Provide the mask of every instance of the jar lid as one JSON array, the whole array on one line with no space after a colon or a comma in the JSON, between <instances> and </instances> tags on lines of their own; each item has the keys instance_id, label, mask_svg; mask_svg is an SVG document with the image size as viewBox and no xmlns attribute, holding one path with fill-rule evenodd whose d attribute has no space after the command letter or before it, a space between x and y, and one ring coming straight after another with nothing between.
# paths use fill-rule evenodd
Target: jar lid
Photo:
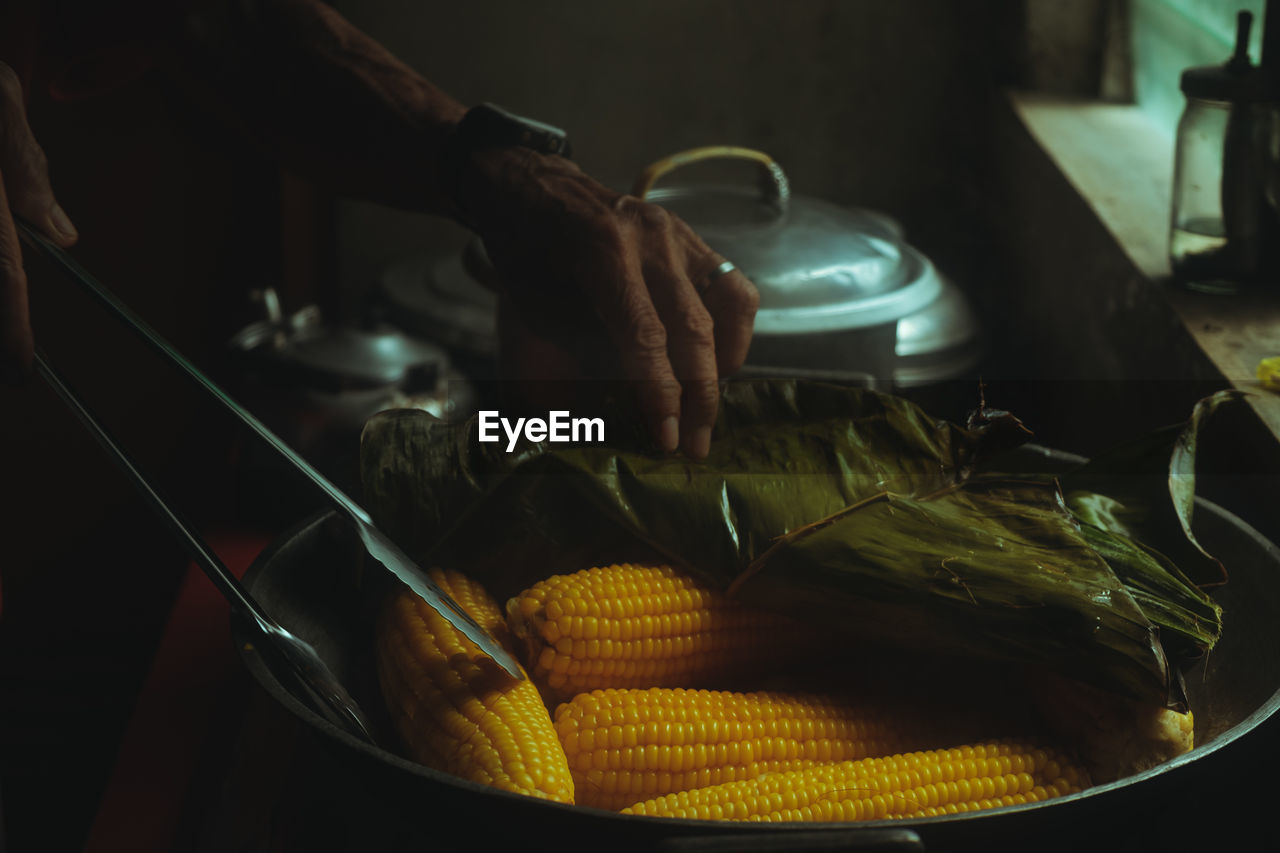
<instances>
[{"instance_id":1,"label":"jar lid","mask_svg":"<svg viewBox=\"0 0 1280 853\"><path fill-rule=\"evenodd\" d=\"M1237 36L1233 55L1225 64L1188 68L1181 74L1180 87L1184 94L1190 98L1228 102L1251 102L1263 99L1264 89L1261 78L1248 56L1248 48L1252 17L1251 13L1242 10L1237 17Z\"/></svg>"},{"instance_id":2,"label":"jar lid","mask_svg":"<svg viewBox=\"0 0 1280 853\"><path fill-rule=\"evenodd\" d=\"M1265 96L1261 77L1251 65L1243 71L1233 70L1229 63L1224 65L1195 67L1184 70L1181 76L1181 90L1189 98L1234 103L1247 103L1263 100Z\"/></svg>"}]
</instances>

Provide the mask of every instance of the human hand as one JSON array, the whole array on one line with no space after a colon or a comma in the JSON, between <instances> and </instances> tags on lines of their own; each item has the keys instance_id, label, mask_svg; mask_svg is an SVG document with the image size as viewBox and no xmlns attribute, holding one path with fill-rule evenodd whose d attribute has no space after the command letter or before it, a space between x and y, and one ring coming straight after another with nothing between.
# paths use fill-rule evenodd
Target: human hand
<instances>
[{"instance_id":1,"label":"human hand","mask_svg":"<svg viewBox=\"0 0 1280 853\"><path fill-rule=\"evenodd\" d=\"M759 299L755 286L740 272L717 273L723 261L682 220L660 207L605 188L567 160L520 149L502 149L473 155L474 170L464 178L459 191L500 279L503 298L517 310L505 312L504 328L518 331L504 338L504 345L527 343L514 358L544 370L573 363L582 377L620 376L635 383L637 401L651 435L667 452L681 448L694 459L706 456L719 399L718 378L738 370L746 358ZM568 378L563 370L551 369L540 378Z\"/></svg>"},{"instance_id":2,"label":"human hand","mask_svg":"<svg viewBox=\"0 0 1280 853\"><path fill-rule=\"evenodd\" d=\"M33 341L28 308L27 282L13 214L24 217L58 245L65 248L75 243L78 233L55 198L49 182L47 161L27 122L20 80L11 67L0 61L0 375L17 380L30 370L33 354Z\"/></svg>"}]
</instances>

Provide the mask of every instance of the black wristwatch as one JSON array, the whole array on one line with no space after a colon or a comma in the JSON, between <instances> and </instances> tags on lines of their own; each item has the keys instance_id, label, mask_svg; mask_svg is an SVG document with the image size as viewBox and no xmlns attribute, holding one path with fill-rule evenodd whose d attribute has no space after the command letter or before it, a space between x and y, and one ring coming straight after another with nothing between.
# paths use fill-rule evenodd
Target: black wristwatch
<instances>
[{"instance_id":1,"label":"black wristwatch","mask_svg":"<svg viewBox=\"0 0 1280 853\"><path fill-rule=\"evenodd\" d=\"M536 120L516 115L493 104L483 103L470 109L456 127L450 141L451 147L467 152L490 147L522 147L546 154L556 154L567 158L571 156L571 148L567 134L564 130Z\"/></svg>"},{"instance_id":2,"label":"black wristwatch","mask_svg":"<svg viewBox=\"0 0 1280 853\"><path fill-rule=\"evenodd\" d=\"M441 185L466 220L470 218L459 198L460 181L469 156L476 151L490 148L517 147L526 148L540 153L571 157L571 146L567 134L564 130L536 120L520 116L487 102L470 108L447 140L443 151L441 167Z\"/></svg>"}]
</instances>

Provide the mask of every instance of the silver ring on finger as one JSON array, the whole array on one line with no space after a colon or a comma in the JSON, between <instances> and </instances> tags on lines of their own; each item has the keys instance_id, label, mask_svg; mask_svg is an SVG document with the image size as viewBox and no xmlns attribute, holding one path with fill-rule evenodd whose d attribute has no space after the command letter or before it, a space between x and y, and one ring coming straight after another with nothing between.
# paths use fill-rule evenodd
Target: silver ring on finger
<instances>
[{"instance_id":1,"label":"silver ring on finger","mask_svg":"<svg viewBox=\"0 0 1280 853\"><path fill-rule=\"evenodd\" d=\"M723 276L738 269L731 261L724 260L705 276L703 283L699 290L704 291L710 287L714 282Z\"/></svg>"}]
</instances>

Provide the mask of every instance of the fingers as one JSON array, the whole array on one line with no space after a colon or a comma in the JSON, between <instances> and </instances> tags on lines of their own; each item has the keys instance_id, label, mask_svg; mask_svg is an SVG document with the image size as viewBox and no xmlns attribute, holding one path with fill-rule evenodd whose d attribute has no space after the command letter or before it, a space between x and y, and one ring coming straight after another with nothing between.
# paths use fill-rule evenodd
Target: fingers
<instances>
[{"instance_id":1,"label":"fingers","mask_svg":"<svg viewBox=\"0 0 1280 853\"><path fill-rule=\"evenodd\" d=\"M742 273L714 274L722 261L682 221L659 207L630 199L619 202L616 208L624 224L612 254L618 266L611 298L596 303L597 311L609 331L628 378L638 383L639 401L656 441L668 452L679 447L693 459L707 456L718 406L718 377L737 370L746 358L758 301L756 289Z\"/></svg>"},{"instance_id":2,"label":"fingers","mask_svg":"<svg viewBox=\"0 0 1280 853\"><path fill-rule=\"evenodd\" d=\"M636 254L620 251L611 255L615 262L610 278L616 285L611 288L598 288L591 291L597 312L611 339L626 377L636 384L638 404L650 433L664 451L671 452L680 446L681 388L667 354L668 332L651 298Z\"/></svg>"},{"instance_id":3,"label":"fingers","mask_svg":"<svg viewBox=\"0 0 1280 853\"><path fill-rule=\"evenodd\" d=\"M711 316L685 272L683 264L673 257L651 257L645 275L650 294L666 331L666 353L673 372L680 384L679 445L693 459L707 456L718 405L718 378L714 323Z\"/></svg>"},{"instance_id":4,"label":"fingers","mask_svg":"<svg viewBox=\"0 0 1280 853\"><path fill-rule=\"evenodd\" d=\"M49 180L47 161L27 122L20 81L9 65L0 62L0 374L13 382L30 372L33 354L33 340L30 322L27 283L14 214L24 217L60 246L68 247L77 240L76 230L54 196Z\"/></svg>"},{"instance_id":5,"label":"fingers","mask_svg":"<svg viewBox=\"0 0 1280 853\"><path fill-rule=\"evenodd\" d=\"M9 66L0 63L0 171L8 198L7 209L25 218L52 240L64 248L74 244L78 235L73 224L54 196L49 180L47 159L28 125L19 79Z\"/></svg>"},{"instance_id":6,"label":"fingers","mask_svg":"<svg viewBox=\"0 0 1280 853\"><path fill-rule=\"evenodd\" d=\"M673 216L673 223L683 245L686 259L685 266L704 306L710 315L714 330L715 357L718 373L722 376L735 373L745 362L753 332L755 318L759 305L759 294L754 284L739 270L709 248L687 224ZM727 265L732 269L722 273L721 268Z\"/></svg>"},{"instance_id":7,"label":"fingers","mask_svg":"<svg viewBox=\"0 0 1280 853\"><path fill-rule=\"evenodd\" d=\"M759 299L755 286L740 271L719 272L724 259L712 252L685 223L673 216L670 222L684 248L683 263L667 276L676 285L664 316L670 326L680 331L680 339L669 346L677 374L685 384L683 430L687 440L681 444L690 455L700 458L707 454L718 405L718 379L740 369L747 356Z\"/></svg>"},{"instance_id":8,"label":"fingers","mask_svg":"<svg viewBox=\"0 0 1280 853\"><path fill-rule=\"evenodd\" d=\"M29 318L26 275L22 263L17 233L10 212L2 181L0 181L0 373L7 382L16 382L30 372L33 355L33 341Z\"/></svg>"},{"instance_id":9,"label":"fingers","mask_svg":"<svg viewBox=\"0 0 1280 853\"><path fill-rule=\"evenodd\" d=\"M714 277L701 291L701 298L714 323L716 364L721 376L734 373L742 367L745 362L753 332L755 318L759 304L759 294L753 283L739 270L734 271Z\"/></svg>"}]
</instances>

